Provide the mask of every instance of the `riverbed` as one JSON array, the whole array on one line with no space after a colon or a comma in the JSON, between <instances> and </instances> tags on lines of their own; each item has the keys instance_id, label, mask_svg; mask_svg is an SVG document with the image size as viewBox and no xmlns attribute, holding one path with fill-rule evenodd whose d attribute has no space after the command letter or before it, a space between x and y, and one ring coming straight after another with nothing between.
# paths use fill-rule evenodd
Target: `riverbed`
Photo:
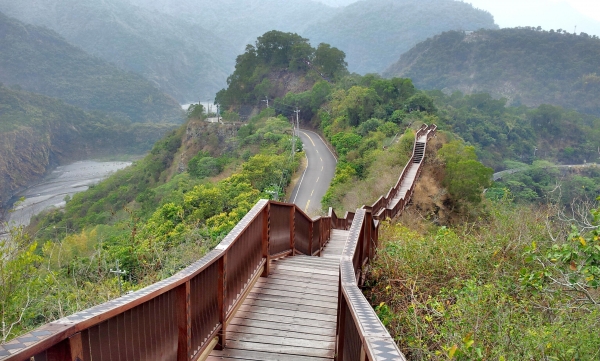
<instances>
[{"instance_id":1,"label":"riverbed","mask_svg":"<svg viewBox=\"0 0 600 361\"><path fill-rule=\"evenodd\" d=\"M66 204L65 199L67 196L71 197L75 194L87 190L89 186L97 183L106 178L111 174L130 165L132 162L100 162L88 160L89 161L80 161L67 165L57 167L41 181L23 191L15 197L25 199L17 203L5 218L9 226L25 226L29 224L31 218L44 210L55 207L60 208ZM3 233L2 226L0 226L0 234Z\"/></svg>"}]
</instances>

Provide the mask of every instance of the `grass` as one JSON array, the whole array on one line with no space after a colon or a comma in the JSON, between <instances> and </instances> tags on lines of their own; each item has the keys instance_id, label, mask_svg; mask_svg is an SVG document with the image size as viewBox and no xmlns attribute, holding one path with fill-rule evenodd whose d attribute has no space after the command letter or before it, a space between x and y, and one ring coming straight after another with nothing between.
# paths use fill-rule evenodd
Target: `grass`
<instances>
[{"instance_id":1,"label":"grass","mask_svg":"<svg viewBox=\"0 0 600 361\"><path fill-rule=\"evenodd\" d=\"M541 250L550 247L551 242L546 225L550 224L556 234L565 234L566 224L556 221L555 208L535 208L499 202L488 206L489 214L477 221L450 227L435 226L415 212L406 212L396 224L385 222L381 226L379 251L368 277L366 295L408 359L413 360L589 360L600 358L600 338L596 335L600 324L600 309L595 306L571 307L564 292L547 292L522 285L519 279L520 269L537 266L526 261L524 252L534 241Z\"/></svg>"}]
</instances>

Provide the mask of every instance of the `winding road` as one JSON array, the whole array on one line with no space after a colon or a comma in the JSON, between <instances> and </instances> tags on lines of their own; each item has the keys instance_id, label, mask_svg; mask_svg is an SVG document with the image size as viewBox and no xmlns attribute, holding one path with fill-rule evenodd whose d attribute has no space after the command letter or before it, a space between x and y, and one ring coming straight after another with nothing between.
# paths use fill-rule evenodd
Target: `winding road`
<instances>
[{"instance_id":1,"label":"winding road","mask_svg":"<svg viewBox=\"0 0 600 361\"><path fill-rule=\"evenodd\" d=\"M305 153L307 158L308 164L300 180L294 189L290 198L290 202L295 204L312 217L319 215L321 210L321 200L329 187L330 183L333 178L337 161L335 157L323 140L317 133L307 130L300 129L299 135L303 143Z\"/></svg>"}]
</instances>

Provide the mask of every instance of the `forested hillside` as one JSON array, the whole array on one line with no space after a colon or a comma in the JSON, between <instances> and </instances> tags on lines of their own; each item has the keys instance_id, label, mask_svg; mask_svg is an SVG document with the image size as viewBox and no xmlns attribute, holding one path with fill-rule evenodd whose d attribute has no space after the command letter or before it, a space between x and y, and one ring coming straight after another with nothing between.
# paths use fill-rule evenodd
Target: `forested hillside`
<instances>
[{"instance_id":1,"label":"forested hillside","mask_svg":"<svg viewBox=\"0 0 600 361\"><path fill-rule=\"evenodd\" d=\"M221 39L209 30L167 15L154 12L135 6L124 0L90 1L66 0L26 0L17 2L9 0L1 0L0 11L28 23L47 27L57 32L71 43L91 54L102 58L121 68L143 75L162 91L168 93L181 103L211 98L223 83L232 66L236 52L227 40Z\"/></svg>"},{"instance_id":2,"label":"forested hillside","mask_svg":"<svg viewBox=\"0 0 600 361\"><path fill-rule=\"evenodd\" d=\"M4 210L6 203L17 190L37 180L53 167L66 162L94 157L123 154L141 154L151 148L152 144L163 136L172 125L167 124L137 123L124 123L98 113L91 114L55 99L22 91L16 91L0 86L0 211Z\"/></svg>"},{"instance_id":3,"label":"forested hillside","mask_svg":"<svg viewBox=\"0 0 600 361\"><path fill-rule=\"evenodd\" d=\"M399 76L410 77L416 85L425 89L443 89L448 91L459 90L466 93L487 92L496 97L506 97L510 105L517 105L537 106L544 103L557 105L589 114L600 116L600 76L600 39L583 33L576 35L561 31L544 31L529 28L521 29L483 30L468 34L464 32L447 32L419 44L401 56L399 61L386 70L385 77Z\"/></svg>"},{"instance_id":4,"label":"forested hillside","mask_svg":"<svg viewBox=\"0 0 600 361\"><path fill-rule=\"evenodd\" d=\"M397 225L382 219L378 258L370 269L364 290L379 316L409 358L438 360L503 359L594 359L600 346L598 337L599 235L600 212L596 204L581 202L577 212L566 214L554 205L516 205L509 191L486 200L483 189L490 191L492 170L479 161L509 166L505 160L530 162L541 155L535 145L548 145L544 156L574 155L564 146L579 147L560 138L567 131L577 135L583 149L598 140L598 118L551 106L507 108L505 102L484 94L463 95L421 91L407 78L384 79L376 75L362 76L346 72L343 52L328 45L314 49L298 34L270 31L259 38L238 60L228 85L219 95L231 119L242 105L263 110L246 123L210 124L202 120L202 107L194 104L188 112L189 122L157 143L147 157L69 201L63 211L56 210L35 218L30 230L33 239L16 229L0 264L10 270L0 290L3 317L16 326L2 337L7 340L22 331L119 295L118 279L109 271L117 262L128 274L121 278L125 291L137 289L175 273L213 248L258 199L280 191L288 184L302 154L291 150L289 115L299 107L302 126L315 128L329 140L338 157L335 176L323 203L342 212L373 202L395 184L414 143L415 132L423 123L439 125L439 130L428 144L424 169L409 207ZM262 89L277 89L268 109L261 105ZM319 48L328 56L334 62L317 62ZM282 85L291 79L300 86ZM320 76L333 68L326 81ZM272 80L268 74L284 74Z\"/></svg>"},{"instance_id":5,"label":"forested hillside","mask_svg":"<svg viewBox=\"0 0 600 361\"><path fill-rule=\"evenodd\" d=\"M14 86L30 91L61 99L68 103L84 109L104 112L117 119L136 122L181 122L182 114L177 103L141 76L122 70L71 45L53 31L43 28L25 24L0 14L0 81L7 86Z\"/></svg>"},{"instance_id":6,"label":"forested hillside","mask_svg":"<svg viewBox=\"0 0 600 361\"><path fill-rule=\"evenodd\" d=\"M352 4L340 10L334 17L314 24L301 33L310 39L315 44L322 42L328 43L346 52L350 71L363 74L371 72L381 72L417 43L444 31L453 30L463 30L494 29L498 28L491 14L474 8L469 4L463 2L448 0L363 0Z\"/></svg>"}]
</instances>

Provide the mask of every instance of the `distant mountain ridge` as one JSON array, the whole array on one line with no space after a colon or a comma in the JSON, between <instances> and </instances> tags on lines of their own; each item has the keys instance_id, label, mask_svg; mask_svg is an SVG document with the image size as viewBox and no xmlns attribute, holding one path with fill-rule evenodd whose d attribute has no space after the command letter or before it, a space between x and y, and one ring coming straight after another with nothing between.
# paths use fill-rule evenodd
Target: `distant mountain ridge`
<instances>
[{"instance_id":1,"label":"distant mountain ridge","mask_svg":"<svg viewBox=\"0 0 600 361\"><path fill-rule=\"evenodd\" d=\"M121 68L132 71L145 77L181 103L209 99L222 87L227 76L233 67L236 52L229 42L202 27L165 14L132 5L126 0L83 1L79 0L0 0L0 11L28 23L45 26L57 32L71 43L80 47L89 53L109 61Z\"/></svg>"},{"instance_id":2,"label":"distant mountain ridge","mask_svg":"<svg viewBox=\"0 0 600 361\"><path fill-rule=\"evenodd\" d=\"M353 3L342 9L330 19L318 22L309 27L303 35L309 38L314 45L324 41L342 50L346 53L350 71L361 73L380 73L397 60L400 55L419 42L444 31L453 30L477 30L482 28L497 29L492 15L469 4L452 0L364 0Z\"/></svg>"},{"instance_id":3,"label":"distant mountain ridge","mask_svg":"<svg viewBox=\"0 0 600 361\"><path fill-rule=\"evenodd\" d=\"M53 31L47 29L21 23L0 13L0 81L9 86L17 86L26 90L61 99L68 103L90 111L101 111L117 118L135 122L180 122L182 117L181 110L176 101L159 90L151 83L139 75L124 71L71 45Z\"/></svg>"},{"instance_id":4,"label":"distant mountain ridge","mask_svg":"<svg viewBox=\"0 0 600 361\"><path fill-rule=\"evenodd\" d=\"M583 34L576 35L572 34L542 31L530 28L492 30L483 30L471 33L452 31L444 33L422 42L400 57L399 61L384 71L384 76L389 77L399 76L411 78L417 86L426 89L443 89L448 92L458 90L466 93L487 92L496 97L506 97L511 105L537 106L544 103L558 105L600 117L600 39Z\"/></svg>"}]
</instances>

